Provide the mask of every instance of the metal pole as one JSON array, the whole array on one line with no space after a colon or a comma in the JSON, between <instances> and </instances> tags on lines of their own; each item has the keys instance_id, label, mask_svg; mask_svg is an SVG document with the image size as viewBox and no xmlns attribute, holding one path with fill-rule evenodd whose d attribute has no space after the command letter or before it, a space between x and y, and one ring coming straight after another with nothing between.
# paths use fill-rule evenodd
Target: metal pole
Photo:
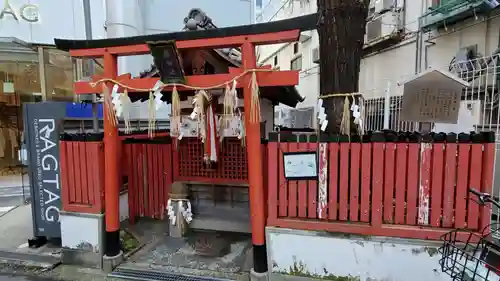
<instances>
[{"instance_id":1,"label":"metal pole","mask_svg":"<svg viewBox=\"0 0 500 281\"><path fill-rule=\"evenodd\" d=\"M384 108L383 127L384 129L388 130L390 125L390 90L391 84L389 80L387 83L387 87L385 91Z\"/></svg>"},{"instance_id":2,"label":"metal pole","mask_svg":"<svg viewBox=\"0 0 500 281\"><path fill-rule=\"evenodd\" d=\"M90 0L83 0L83 4L84 18L86 38L88 40L92 40L92 25L90 5ZM99 132L98 106L95 100L91 102L93 103L92 104L93 127L94 132ZM88 62L88 75L92 77L94 70L94 63L93 59L89 59Z\"/></svg>"}]
</instances>

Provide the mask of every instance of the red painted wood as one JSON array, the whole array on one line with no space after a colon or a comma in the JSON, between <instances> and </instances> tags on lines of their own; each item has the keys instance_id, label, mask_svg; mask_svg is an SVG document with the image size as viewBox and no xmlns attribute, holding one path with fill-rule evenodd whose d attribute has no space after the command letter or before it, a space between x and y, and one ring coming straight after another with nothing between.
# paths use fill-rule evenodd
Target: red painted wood
<instances>
[{"instance_id":1,"label":"red painted wood","mask_svg":"<svg viewBox=\"0 0 500 281\"><path fill-rule=\"evenodd\" d=\"M406 198L405 198L407 187L407 176L408 144L404 143L397 143L396 146L396 169L395 190L395 209L394 224L405 224Z\"/></svg>"},{"instance_id":2,"label":"red painted wood","mask_svg":"<svg viewBox=\"0 0 500 281\"><path fill-rule=\"evenodd\" d=\"M481 184L483 157L483 144L471 144L469 179L468 188L473 188L477 190L481 190ZM467 228L473 230L478 230L480 217L479 209L479 205L475 203L472 199L477 200L476 196L468 192L468 201Z\"/></svg>"},{"instance_id":3,"label":"red painted wood","mask_svg":"<svg viewBox=\"0 0 500 281\"><path fill-rule=\"evenodd\" d=\"M280 164L280 168L279 170L280 176L278 197L279 201L279 211L278 213L280 217L286 217L287 215L288 203L288 184L284 174L283 152L287 152L289 151L288 147L288 143L281 143L279 144L280 150L280 154L279 158Z\"/></svg>"},{"instance_id":4,"label":"red painted wood","mask_svg":"<svg viewBox=\"0 0 500 281\"><path fill-rule=\"evenodd\" d=\"M329 220L336 220L338 213L338 204L337 206L338 198L338 179L339 157L339 143L328 143L329 162L328 189L328 216Z\"/></svg>"},{"instance_id":5,"label":"red painted wood","mask_svg":"<svg viewBox=\"0 0 500 281\"><path fill-rule=\"evenodd\" d=\"M82 204L82 188L83 190L82 183L81 162L79 158L80 152L80 142L71 142L71 143L73 150L73 159L75 175L75 187L73 192L75 193L75 203Z\"/></svg>"},{"instance_id":6,"label":"red painted wood","mask_svg":"<svg viewBox=\"0 0 500 281\"><path fill-rule=\"evenodd\" d=\"M421 143L420 164L420 176L418 210L418 225L428 225L429 223L430 196L431 186L431 178L432 156L432 144L428 143Z\"/></svg>"},{"instance_id":7,"label":"red painted wood","mask_svg":"<svg viewBox=\"0 0 500 281\"><path fill-rule=\"evenodd\" d=\"M73 146L72 142L67 142L66 145L67 166L68 170L68 190L67 188L69 195L69 204L77 203L75 191L76 185L76 177L75 173L74 154Z\"/></svg>"},{"instance_id":8,"label":"red painted wood","mask_svg":"<svg viewBox=\"0 0 500 281\"><path fill-rule=\"evenodd\" d=\"M318 167L319 171L318 176L318 218L324 220L328 220L328 173L329 169L328 162L328 143L321 142L318 146Z\"/></svg>"},{"instance_id":9,"label":"red painted wood","mask_svg":"<svg viewBox=\"0 0 500 281\"><path fill-rule=\"evenodd\" d=\"M371 222L372 226L376 227L380 227L382 224L382 206L383 194L384 172L384 165L381 163L384 163L384 143L373 143L373 160L374 162L372 168L372 187Z\"/></svg>"},{"instance_id":10,"label":"red painted wood","mask_svg":"<svg viewBox=\"0 0 500 281\"><path fill-rule=\"evenodd\" d=\"M67 210L66 208L71 204L69 190L70 186L68 174L68 165L67 146L67 142L65 141L60 141L59 145L60 155L60 160L61 186L62 210Z\"/></svg>"},{"instance_id":11,"label":"red painted wood","mask_svg":"<svg viewBox=\"0 0 500 281\"><path fill-rule=\"evenodd\" d=\"M444 149L445 145L437 143L439 144L433 144L432 154L432 169L431 192L431 198L430 221L430 225L436 227L440 227L443 214L442 198L443 190L443 182L445 171Z\"/></svg>"},{"instance_id":12,"label":"red painted wood","mask_svg":"<svg viewBox=\"0 0 500 281\"><path fill-rule=\"evenodd\" d=\"M156 188L152 185L154 184L153 180L152 180L154 176L153 172L154 170L153 161L154 157L152 149L153 145L151 144L144 144L146 157L147 164L146 166L147 168L147 172L145 186L144 186L147 191L148 199L148 200L144 202L147 207L147 214L145 214L145 216L150 217L152 217L154 213L154 188Z\"/></svg>"},{"instance_id":13,"label":"red painted wood","mask_svg":"<svg viewBox=\"0 0 500 281\"><path fill-rule=\"evenodd\" d=\"M89 142L84 152L85 154L86 171L87 185L88 200L87 203L91 205L95 205L98 200L95 195L99 193L100 186L99 181L98 174L95 173L94 163L92 163L92 159L97 157L98 160L99 151L98 151L100 143L93 142Z\"/></svg>"},{"instance_id":14,"label":"red painted wood","mask_svg":"<svg viewBox=\"0 0 500 281\"><path fill-rule=\"evenodd\" d=\"M359 207L360 201L359 197L360 191L360 177L361 155L361 143L351 143L350 150L350 187L349 210L349 220L353 222L359 221Z\"/></svg>"},{"instance_id":15,"label":"red painted wood","mask_svg":"<svg viewBox=\"0 0 500 281\"><path fill-rule=\"evenodd\" d=\"M172 139L173 155L173 163L179 163L179 148L180 142L176 139L178 138L174 138ZM179 180L180 176L180 174L179 165L174 165L173 168L173 177L174 181L175 181Z\"/></svg>"},{"instance_id":16,"label":"red painted wood","mask_svg":"<svg viewBox=\"0 0 500 281\"><path fill-rule=\"evenodd\" d=\"M157 146L157 154L158 156L156 166L157 164L158 190L158 212L157 216L162 220L166 211L165 200L165 190L167 187L166 176L165 176L167 165L164 160L165 156L165 150L170 148L170 144L163 144Z\"/></svg>"},{"instance_id":17,"label":"red painted wood","mask_svg":"<svg viewBox=\"0 0 500 281\"><path fill-rule=\"evenodd\" d=\"M152 150L152 161L153 175L151 180L153 183L153 194L154 200L153 211L154 209L153 216L155 218L160 218L160 201L161 199L159 195L160 186L159 183L160 178L159 171L160 167L158 165L158 160L161 156L159 152L159 145L157 144L153 144L152 146L151 144Z\"/></svg>"},{"instance_id":18,"label":"red painted wood","mask_svg":"<svg viewBox=\"0 0 500 281\"><path fill-rule=\"evenodd\" d=\"M339 220L344 221L348 220L348 216L349 198L348 194L349 192L349 169L350 171L349 161L350 143L340 143L340 171L339 178L340 176L339 185Z\"/></svg>"},{"instance_id":19,"label":"red painted wood","mask_svg":"<svg viewBox=\"0 0 500 281\"><path fill-rule=\"evenodd\" d=\"M453 227L454 212L455 190L456 177L457 165L457 153L458 145L454 143L447 143L445 150L444 176L443 187L443 219L442 226L448 228Z\"/></svg>"},{"instance_id":20,"label":"red painted wood","mask_svg":"<svg viewBox=\"0 0 500 281\"><path fill-rule=\"evenodd\" d=\"M492 194L493 188L493 179L495 151L496 143L487 143L482 146L484 147L483 154L482 174L481 185L481 191L487 193ZM488 206L480 206L480 222L479 229L484 231L482 233L488 232L491 219L491 208Z\"/></svg>"},{"instance_id":21,"label":"red painted wood","mask_svg":"<svg viewBox=\"0 0 500 281\"><path fill-rule=\"evenodd\" d=\"M278 192L279 182L281 178L278 176L279 170L283 167L277 163L281 163L278 157L282 155L278 151L278 142L270 142L267 144L268 174L267 180L268 190L268 220L277 219L278 217L278 209L277 211L278 203Z\"/></svg>"},{"instance_id":22,"label":"red painted wood","mask_svg":"<svg viewBox=\"0 0 500 281\"><path fill-rule=\"evenodd\" d=\"M137 145L132 143L127 145L130 151L130 159L131 157L130 168L131 172L129 175L129 201L133 201L133 213L130 213L130 217L134 222L137 217L139 217L140 209L139 200L138 179L137 175L138 171L137 169L138 158Z\"/></svg>"},{"instance_id":23,"label":"red painted wood","mask_svg":"<svg viewBox=\"0 0 500 281\"><path fill-rule=\"evenodd\" d=\"M467 227L466 224L467 204L468 188L469 188L468 183L469 164L470 156L470 144L458 144L458 159L456 188L455 205L455 228L463 228Z\"/></svg>"},{"instance_id":24,"label":"red painted wood","mask_svg":"<svg viewBox=\"0 0 500 281\"><path fill-rule=\"evenodd\" d=\"M277 219L270 221L269 226L294 229L339 233L344 233L352 235L375 236L392 237L427 240L439 240L441 236L449 232L449 229L439 229L427 228L416 226L383 225L378 227L374 227L366 224L359 224L347 222L331 222L294 219ZM459 241L466 241L469 237L469 232L459 232L456 238ZM471 239L471 242L477 242L477 239Z\"/></svg>"},{"instance_id":25,"label":"red painted wood","mask_svg":"<svg viewBox=\"0 0 500 281\"><path fill-rule=\"evenodd\" d=\"M134 183L135 177L133 174L135 171L132 167L134 159L133 154L132 144L124 144L123 147L126 152L126 160L128 168L127 170L128 180L128 196L129 218L129 224L135 224L136 220L136 200L135 202L137 192L135 191L135 187Z\"/></svg>"},{"instance_id":26,"label":"red painted wood","mask_svg":"<svg viewBox=\"0 0 500 281\"><path fill-rule=\"evenodd\" d=\"M406 212L406 225L416 225L417 221L417 203L419 186L419 182L418 175L419 177L420 151L420 144L410 143L408 146L408 159L407 182L407 186L406 205L407 203Z\"/></svg>"},{"instance_id":27,"label":"red painted wood","mask_svg":"<svg viewBox=\"0 0 500 281\"><path fill-rule=\"evenodd\" d=\"M307 207L308 200L308 186L307 181L303 180L299 180L301 181L298 181L298 216L301 218L306 218L307 216L308 205ZM299 143L299 151L308 151L308 144L306 143Z\"/></svg>"},{"instance_id":28,"label":"red painted wood","mask_svg":"<svg viewBox=\"0 0 500 281\"><path fill-rule=\"evenodd\" d=\"M92 202L89 201L88 186L88 178L87 167L88 163L86 160L86 158L87 142L77 142L79 150L78 149L78 154L77 156L80 167L81 183L81 191L80 189L81 196L81 200L79 203L88 205Z\"/></svg>"},{"instance_id":29,"label":"red painted wood","mask_svg":"<svg viewBox=\"0 0 500 281\"><path fill-rule=\"evenodd\" d=\"M145 217L145 205L144 203L147 199L147 195L146 190L144 186L144 166L148 164L145 160L144 151L144 145L142 144L136 144L138 153L137 155L138 161L136 168L138 172L137 173L137 185L139 198L139 203L138 207L139 213L137 214L141 217Z\"/></svg>"},{"instance_id":30,"label":"red painted wood","mask_svg":"<svg viewBox=\"0 0 500 281\"><path fill-rule=\"evenodd\" d=\"M361 149L361 179L360 210L360 221L365 222L369 222L370 220L371 211L370 207L371 203L371 185L372 153L372 143L363 143Z\"/></svg>"},{"instance_id":31,"label":"red painted wood","mask_svg":"<svg viewBox=\"0 0 500 281\"><path fill-rule=\"evenodd\" d=\"M386 143L385 152L385 158L384 163L385 163L384 186L384 192L383 215L383 222L390 224L394 222L394 202L395 194L394 196L395 172L395 168L396 160L395 156L396 148L396 143Z\"/></svg>"},{"instance_id":32,"label":"red painted wood","mask_svg":"<svg viewBox=\"0 0 500 281\"><path fill-rule=\"evenodd\" d=\"M318 196L317 192L318 192L317 180L309 180L308 183L308 217L309 219L313 219L317 218L317 200ZM317 151L317 149L318 143L308 143L308 151Z\"/></svg>"},{"instance_id":33,"label":"red painted wood","mask_svg":"<svg viewBox=\"0 0 500 281\"><path fill-rule=\"evenodd\" d=\"M288 181L288 217L297 217L298 193L298 181L291 180L293 181ZM299 151L298 147L299 147L298 143L290 143L288 147L290 152L292 152Z\"/></svg>"}]
</instances>

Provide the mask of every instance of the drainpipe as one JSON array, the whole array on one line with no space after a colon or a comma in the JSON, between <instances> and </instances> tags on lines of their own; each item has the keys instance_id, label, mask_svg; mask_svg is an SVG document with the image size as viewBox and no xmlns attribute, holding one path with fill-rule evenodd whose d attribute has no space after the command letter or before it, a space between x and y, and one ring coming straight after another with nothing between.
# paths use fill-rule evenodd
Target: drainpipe
<instances>
[{"instance_id":1,"label":"drainpipe","mask_svg":"<svg viewBox=\"0 0 500 281\"><path fill-rule=\"evenodd\" d=\"M83 0L83 6L84 18L86 38L88 40L92 40L92 22L91 17L90 0ZM97 103L94 98L92 102L93 129L97 134L99 131L98 107ZM94 60L92 59L88 59L88 74L90 78L94 73Z\"/></svg>"}]
</instances>

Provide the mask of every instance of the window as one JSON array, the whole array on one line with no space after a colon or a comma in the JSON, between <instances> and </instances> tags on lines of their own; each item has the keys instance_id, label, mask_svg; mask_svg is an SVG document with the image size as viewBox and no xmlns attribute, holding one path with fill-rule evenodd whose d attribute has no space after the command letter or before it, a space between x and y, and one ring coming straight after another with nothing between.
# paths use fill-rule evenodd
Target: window
<instances>
[{"instance_id":1,"label":"window","mask_svg":"<svg viewBox=\"0 0 500 281\"><path fill-rule=\"evenodd\" d=\"M302 68L302 56L299 56L293 59L292 59L290 63L291 63L290 68L292 70L301 70Z\"/></svg>"},{"instance_id":2,"label":"window","mask_svg":"<svg viewBox=\"0 0 500 281\"><path fill-rule=\"evenodd\" d=\"M274 66L277 66L278 62L278 58L276 55L274 58Z\"/></svg>"},{"instance_id":3,"label":"window","mask_svg":"<svg viewBox=\"0 0 500 281\"><path fill-rule=\"evenodd\" d=\"M299 47L298 43L294 43L293 48L294 55L295 53L296 55L299 51Z\"/></svg>"}]
</instances>

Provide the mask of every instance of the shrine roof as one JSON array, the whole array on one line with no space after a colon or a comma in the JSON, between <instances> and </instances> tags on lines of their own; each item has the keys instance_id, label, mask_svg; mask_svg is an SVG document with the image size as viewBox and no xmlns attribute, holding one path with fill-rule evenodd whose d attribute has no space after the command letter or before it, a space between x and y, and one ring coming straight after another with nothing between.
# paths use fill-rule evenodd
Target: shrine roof
<instances>
[{"instance_id":1,"label":"shrine roof","mask_svg":"<svg viewBox=\"0 0 500 281\"><path fill-rule=\"evenodd\" d=\"M303 31L316 29L318 18L317 13L283 20L264 23L218 28L192 30L139 36L90 40L53 39L57 48L66 51L78 49L86 49L101 48L142 44L148 42L177 40L175 41L215 38L222 38L231 36L260 34L294 30L298 30Z\"/></svg>"}]
</instances>

